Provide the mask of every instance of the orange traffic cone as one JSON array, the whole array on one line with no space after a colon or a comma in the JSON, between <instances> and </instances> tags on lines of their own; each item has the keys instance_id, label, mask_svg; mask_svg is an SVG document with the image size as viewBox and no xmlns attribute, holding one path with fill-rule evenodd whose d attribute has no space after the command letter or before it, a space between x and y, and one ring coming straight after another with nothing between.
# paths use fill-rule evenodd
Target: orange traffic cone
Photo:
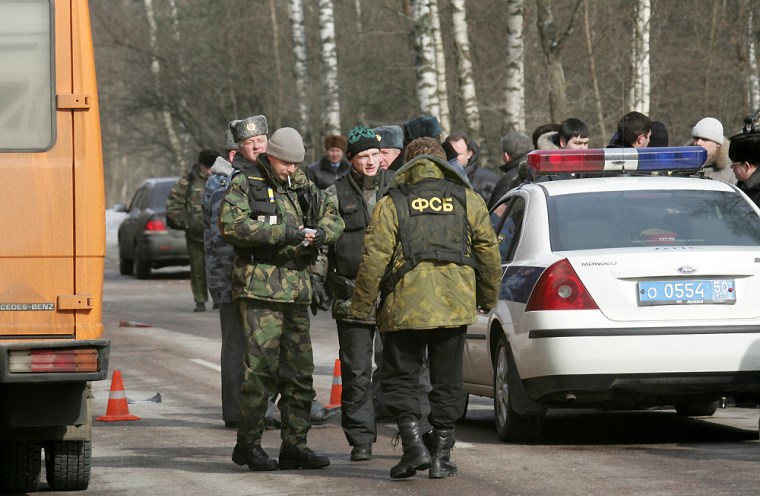
<instances>
[{"instance_id":1,"label":"orange traffic cone","mask_svg":"<svg viewBox=\"0 0 760 496\"><path fill-rule=\"evenodd\" d=\"M329 408L341 407L342 386L342 380L340 360L336 359L335 361L332 386L330 398L330 404L325 407Z\"/></svg>"},{"instance_id":2,"label":"orange traffic cone","mask_svg":"<svg viewBox=\"0 0 760 496\"><path fill-rule=\"evenodd\" d=\"M110 422L117 421L123 421L140 420L140 418L129 413L127 399L122 380L121 373L119 370L114 370L107 408L107 411L105 415L97 418L98 421L106 421Z\"/></svg>"}]
</instances>

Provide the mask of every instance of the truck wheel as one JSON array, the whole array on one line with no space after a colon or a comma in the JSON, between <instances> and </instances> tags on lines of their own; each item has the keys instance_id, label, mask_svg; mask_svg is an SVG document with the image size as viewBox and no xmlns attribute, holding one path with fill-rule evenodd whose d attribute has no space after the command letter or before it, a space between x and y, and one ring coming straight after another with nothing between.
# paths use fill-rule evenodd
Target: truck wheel
<instances>
[{"instance_id":1,"label":"truck wheel","mask_svg":"<svg viewBox=\"0 0 760 496\"><path fill-rule=\"evenodd\" d=\"M37 491L40 479L41 466L40 443L36 441L0 441L0 493L21 493Z\"/></svg>"},{"instance_id":2,"label":"truck wheel","mask_svg":"<svg viewBox=\"0 0 760 496\"><path fill-rule=\"evenodd\" d=\"M63 490L86 490L89 484L91 469L91 441L56 441L45 444L46 479L51 489L56 491Z\"/></svg>"}]
</instances>

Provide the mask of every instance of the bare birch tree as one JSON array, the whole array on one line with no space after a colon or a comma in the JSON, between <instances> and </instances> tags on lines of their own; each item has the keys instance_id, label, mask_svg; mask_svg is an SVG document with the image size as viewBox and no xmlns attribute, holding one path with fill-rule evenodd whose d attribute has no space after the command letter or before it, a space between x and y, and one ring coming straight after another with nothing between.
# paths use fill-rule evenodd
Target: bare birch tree
<instances>
[{"instance_id":1,"label":"bare birch tree","mask_svg":"<svg viewBox=\"0 0 760 496\"><path fill-rule=\"evenodd\" d=\"M309 123L307 92L307 62L303 4L302 0L290 0L289 5L289 19L291 24L293 45L295 81L298 101L299 119L299 125L302 133L307 133L310 128ZM304 134L304 143L310 143L310 139Z\"/></svg>"},{"instance_id":2,"label":"bare birch tree","mask_svg":"<svg viewBox=\"0 0 760 496\"><path fill-rule=\"evenodd\" d=\"M601 136L607 136L607 132L604 117L603 104L599 84L599 80L596 68L590 24L589 19L589 0L584 0L584 20L585 36L590 72L594 93L595 108Z\"/></svg>"},{"instance_id":3,"label":"bare birch tree","mask_svg":"<svg viewBox=\"0 0 760 496\"><path fill-rule=\"evenodd\" d=\"M756 55L755 34L752 9L751 0L744 0L744 6L746 14L746 33L748 66L748 96L749 106L752 111L760 108L760 81L758 77L758 65Z\"/></svg>"},{"instance_id":4,"label":"bare birch tree","mask_svg":"<svg viewBox=\"0 0 760 496\"><path fill-rule=\"evenodd\" d=\"M630 92L630 105L633 110L649 115L651 85L650 84L650 60L649 56L650 48L649 42L651 13L651 0L637 0L632 47L632 66Z\"/></svg>"},{"instance_id":5,"label":"bare birch tree","mask_svg":"<svg viewBox=\"0 0 760 496\"><path fill-rule=\"evenodd\" d=\"M319 0L318 6L319 10L320 40L323 70L322 71L322 78L324 89L325 104L323 113L322 124L324 134L341 134L338 74L338 61L335 40L335 28L333 0Z\"/></svg>"},{"instance_id":6,"label":"bare birch tree","mask_svg":"<svg viewBox=\"0 0 760 496\"><path fill-rule=\"evenodd\" d=\"M440 116L440 103L438 97L437 73L434 55L434 44L429 0L412 0L412 4L414 23L413 34L415 55L416 83L418 99L422 112L438 117Z\"/></svg>"},{"instance_id":7,"label":"bare birch tree","mask_svg":"<svg viewBox=\"0 0 760 496\"><path fill-rule=\"evenodd\" d=\"M451 0L452 10L452 20L459 87L460 95L469 135L477 141L481 141L481 123L470 51L470 44L464 0Z\"/></svg>"},{"instance_id":8,"label":"bare birch tree","mask_svg":"<svg viewBox=\"0 0 760 496\"><path fill-rule=\"evenodd\" d=\"M173 117L167 103L167 98L163 90L161 74L161 67L157 35L158 31L152 0L144 0L144 5L149 27L149 34L151 54L151 70L154 80L154 89L160 105L159 112L165 128L169 142L170 150L173 156L173 172L177 173L181 173L185 166L183 158L183 148L178 134L175 129L175 125Z\"/></svg>"},{"instance_id":9,"label":"bare birch tree","mask_svg":"<svg viewBox=\"0 0 760 496\"><path fill-rule=\"evenodd\" d=\"M576 0L571 17L565 30L562 34L558 34L558 28L553 17L551 0L536 0L537 8L537 24L546 64L547 76L550 101L550 111L551 119L558 122L568 117L567 88L562 61L562 53L569 37L573 30L582 0Z\"/></svg>"},{"instance_id":10,"label":"bare birch tree","mask_svg":"<svg viewBox=\"0 0 760 496\"><path fill-rule=\"evenodd\" d=\"M440 106L439 122L442 129L442 135L447 135L451 131L448 93L446 73L445 53L442 38L439 13L438 4L438 0L429 0L430 4L432 30L435 49L435 58L437 78L437 90Z\"/></svg>"},{"instance_id":11,"label":"bare birch tree","mask_svg":"<svg viewBox=\"0 0 760 496\"><path fill-rule=\"evenodd\" d=\"M506 132L525 130L525 79L524 60L525 50L523 33L524 13L523 0L507 0L507 7L508 18L507 23L506 60L506 102L503 125Z\"/></svg>"}]
</instances>

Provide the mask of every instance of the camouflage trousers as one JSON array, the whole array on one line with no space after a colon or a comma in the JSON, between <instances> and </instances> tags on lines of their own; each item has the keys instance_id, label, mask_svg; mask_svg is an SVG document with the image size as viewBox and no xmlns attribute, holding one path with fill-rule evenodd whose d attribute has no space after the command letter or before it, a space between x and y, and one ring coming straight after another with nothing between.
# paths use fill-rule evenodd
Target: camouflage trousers
<instances>
[{"instance_id":1,"label":"camouflage trousers","mask_svg":"<svg viewBox=\"0 0 760 496\"><path fill-rule=\"evenodd\" d=\"M308 306L242 298L238 300L246 338L245 377L241 392L241 410L237 437L239 443L260 444L264 429L268 398L280 394L278 405L281 413L281 437L283 445L290 445L302 448L306 447L307 434L310 428L310 413L313 397L313 373L314 369Z\"/></svg>"},{"instance_id":2,"label":"camouflage trousers","mask_svg":"<svg viewBox=\"0 0 760 496\"><path fill-rule=\"evenodd\" d=\"M208 301L208 293L206 275L204 248L203 241L197 241L186 237L190 266L190 281L195 303L204 303Z\"/></svg>"}]
</instances>

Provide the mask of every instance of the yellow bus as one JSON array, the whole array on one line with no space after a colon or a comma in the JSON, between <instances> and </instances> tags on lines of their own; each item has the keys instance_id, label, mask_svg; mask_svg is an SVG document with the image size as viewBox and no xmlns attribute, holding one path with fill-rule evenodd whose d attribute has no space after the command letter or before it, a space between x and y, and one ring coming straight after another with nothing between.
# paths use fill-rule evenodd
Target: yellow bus
<instances>
[{"instance_id":1,"label":"yellow bus","mask_svg":"<svg viewBox=\"0 0 760 496\"><path fill-rule=\"evenodd\" d=\"M92 423L90 382L107 378L110 343L103 338L102 293L105 248L104 189L98 103L91 32L87 0L0 0L0 223L0 463L0 492L28 492L38 490L44 453L46 480L52 490L86 489L89 483Z\"/></svg>"}]
</instances>

